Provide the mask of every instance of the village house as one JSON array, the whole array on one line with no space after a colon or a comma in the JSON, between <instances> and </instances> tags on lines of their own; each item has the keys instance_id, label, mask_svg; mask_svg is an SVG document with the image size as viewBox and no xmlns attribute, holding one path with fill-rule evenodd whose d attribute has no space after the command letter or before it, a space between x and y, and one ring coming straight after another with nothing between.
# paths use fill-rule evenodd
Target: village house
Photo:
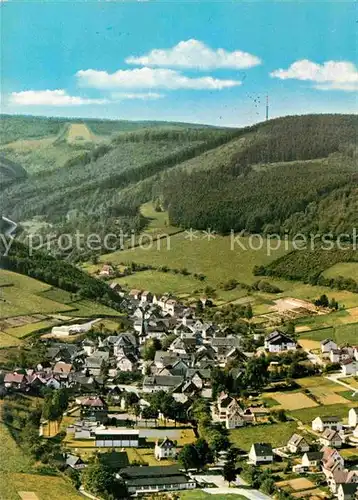
<instances>
[{"instance_id":1,"label":"village house","mask_svg":"<svg viewBox=\"0 0 358 500\"><path fill-rule=\"evenodd\" d=\"M153 294L149 291L143 291L140 298L141 302L141 303L145 304L152 303L153 299Z\"/></svg>"},{"instance_id":2,"label":"village house","mask_svg":"<svg viewBox=\"0 0 358 500\"><path fill-rule=\"evenodd\" d=\"M354 356L354 348L350 347L345 347L341 348L333 349L330 352L329 357L330 355L330 361L333 363L340 363L344 362L348 360L352 360Z\"/></svg>"},{"instance_id":3,"label":"village house","mask_svg":"<svg viewBox=\"0 0 358 500\"><path fill-rule=\"evenodd\" d=\"M129 298L132 299L136 300L140 300L141 296L141 295L143 291L138 289L131 289L129 293Z\"/></svg>"},{"instance_id":4,"label":"village house","mask_svg":"<svg viewBox=\"0 0 358 500\"><path fill-rule=\"evenodd\" d=\"M100 375L102 369L105 364L109 362L109 352L107 351L101 351L97 350L90 356L86 358L84 367L86 371L88 371L91 375L96 376Z\"/></svg>"},{"instance_id":5,"label":"village house","mask_svg":"<svg viewBox=\"0 0 358 500\"><path fill-rule=\"evenodd\" d=\"M329 355L332 350L336 350L338 347L338 346L332 339L326 338L328 339L323 340L320 345L321 349L321 353L326 357L329 356Z\"/></svg>"},{"instance_id":6,"label":"village house","mask_svg":"<svg viewBox=\"0 0 358 500\"><path fill-rule=\"evenodd\" d=\"M358 488L358 484L354 483L346 483L338 485L337 496L338 500L355 500L357 497Z\"/></svg>"},{"instance_id":7,"label":"village house","mask_svg":"<svg viewBox=\"0 0 358 500\"><path fill-rule=\"evenodd\" d=\"M354 428L356 428L358 425L358 407L356 408L351 408L348 413L348 423L349 427Z\"/></svg>"},{"instance_id":8,"label":"village house","mask_svg":"<svg viewBox=\"0 0 358 500\"><path fill-rule=\"evenodd\" d=\"M341 448L343 443L343 441L341 435L336 431L332 429L326 428L321 436L320 435L319 441L323 446L335 448Z\"/></svg>"},{"instance_id":9,"label":"village house","mask_svg":"<svg viewBox=\"0 0 358 500\"><path fill-rule=\"evenodd\" d=\"M78 456L71 454L67 454L65 457L65 465L75 470L80 470L85 469L86 465L82 459Z\"/></svg>"},{"instance_id":10,"label":"village house","mask_svg":"<svg viewBox=\"0 0 358 500\"><path fill-rule=\"evenodd\" d=\"M107 418L108 412L107 404L105 402L101 397L87 397L81 401L81 418L84 419L95 422L103 422Z\"/></svg>"},{"instance_id":11,"label":"village house","mask_svg":"<svg viewBox=\"0 0 358 500\"><path fill-rule=\"evenodd\" d=\"M264 346L267 351L271 353L278 353L286 351L295 350L297 349L297 345L295 341L285 334L276 330L268 335L265 339Z\"/></svg>"},{"instance_id":12,"label":"village house","mask_svg":"<svg viewBox=\"0 0 358 500\"><path fill-rule=\"evenodd\" d=\"M286 447L290 452L295 454L298 453L304 453L309 451L310 447L308 443L304 437L298 434L293 434L293 435L288 442Z\"/></svg>"},{"instance_id":13,"label":"village house","mask_svg":"<svg viewBox=\"0 0 358 500\"><path fill-rule=\"evenodd\" d=\"M129 353L130 354L124 355L117 360L117 368L122 371L125 372L132 372L136 370L137 366L137 360L135 356Z\"/></svg>"},{"instance_id":14,"label":"village house","mask_svg":"<svg viewBox=\"0 0 358 500\"><path fill-rule=\"evenodd\" d=\"M73 370L73 366L72 364L59 361L54 365L53 370L53 374L58 376L61 380L67 380L71 371Z\"/></svg>"},{"instance_id":15,"label":"village house","mask_svg":"<svg viewBox=\"0 0 358 500\"><path fill-rule=\"evenodd\" d=\"M347 359L342 361L341 364L341 368L342 374L346 377L358 374L358 363L355 359L349 358Z\"/></svg>"},{"instance_id":16,"label":"village house","mask_svg":"<svg viewBox=\"0 0 358 500\"><path fill-rule=\"evenodd\" d=\"M167 437L165 437L160 443L157 439L155 446L154 453L155 457L157 460L168 459L173 459L176 457L177 453L177 448L174 442Z\"/></svg>"},{"instance_id":17,"label":"village house","mask_svg":"<svg viewBox=\"0 0 358 500\"><path fill-rule=\"evenodd\" d=\"M227 412L226 414L225 423L225 427L228 429L233 429L243 427L246 423L242 410L236 406L232 408L229 407Z\"/></svg>"},{"instance_id":18,"label":"village house","mask_svg":"<svg viewBox=\"0 0 358 500\"><path fill-rule=\"evenodd\" d=\"M113 267L112 266L108 264L104 264L99 274L99 276L104 277L108 277L113 276L115 272Z\"/></svg>"},{"instance_id":19,"label":"village house","mask_svg":"<svg viewBox=\"0 0 358 500\"><path fill-rule=\"evenodd\" d=\"M166 391L172 391L183 382L183 377L177 376L146 376L143 381L143 392L151 393L161 391L161 390Z\"/></svg>"},{"instance_id":20,"label":"village house","mask_svg":"<svg viewBox=\"0 0 358 500\"><path fill-rule=\"evenodd\" d=\"M26 379L25 374L13 372L14 373L7 373L4 378L4 382L5 388L10 388L20 390L25 388L26 384Z\"/></svg>"},{"instance_id":21,"label":"village house","mask_svg":"<svg viewBox=\"0 0 358 500\"><path fill-rule=\"evenodd\" d=\"M332 416L320 416L318 417L312 421L312 430L318 432L323 432L327 429L331 430L340 431L342 430L342 424L339 418L340 417Z\"/></svg>"},{"instance_id":22,"label":"village house","mask_svg":"<svg viewBox=\"0 0 358 500\"><path fill-rule=\"evenodd\" d=\"M312 468L316 468L321 465L320 464L323 457L323 452L319 451L314 451L310 452L307 452L302 456L301 463L302 466L310 469Z\"/></svg>"},{"instance_id":23,"label":"village house","mask_svg":"<svg viewBox=\"0 0 358 500\"><path fill-rule=\"evenodd\" d=\"M274 462L273 461L273 453L271 444L267 443L254 443L251 447L249 454L249 462L255 465L260 465Z\"/></svg>"}]
</instances>

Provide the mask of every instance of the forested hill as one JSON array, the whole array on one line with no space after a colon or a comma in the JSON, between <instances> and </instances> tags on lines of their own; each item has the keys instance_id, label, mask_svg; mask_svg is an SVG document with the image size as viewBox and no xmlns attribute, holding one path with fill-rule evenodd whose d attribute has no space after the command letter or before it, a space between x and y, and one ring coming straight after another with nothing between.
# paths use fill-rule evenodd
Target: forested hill
<instances>
[{"instance_id":1,"label":"forested hill","mask_svg":"<svg viewBox=\"0 0 358 500\"><path fill-rule=\"evenodd\" d=\"M162 193L172 224L200 229L211 228L222 233L244 230L252 232L330 232L337 233L349 231L358 224L358 176L356 143L358 128L358 117L354 115L307 115L281 118L266 122L248 132L245 141L238 141L236 148L228 145L209 152L195 159L195 163L184 163L163 180Z\"/></svg>"},{"instance_id":2,"label":"forested hill","mask_svg":"<svg viewBox=\"0 0 358 500\"><path fill-rule=\"evenodd\" d=\"M161 125L137 123L135 127L126 122L87 121L85 125L64 127L57 120L33 118L21 121L24 135L43 139L16 141L5 148L16 159L27 161L28 156L32 158L25 167L38 164L38 168L30 169L26 178L20 178L3 188L0 199L0 211L16 222L24 232L25 224L42 224L42 231L58 234L79 232L84 235L95 233L102 238L109 233L118 234L119 227L125 234L142 230L146 222L139 210L142 203L154 201L156 206L168 208L171 224L200 229L210 228L222 233L244 230L252 232L348 232L358 224L358 181L356 149L358 117L353 115L306 115L276 119L241 129L230 129L172 124ZM13 119L8 119L8 136L17 132ZM87 138L82 145L77 136L80 127ZM56 127L61 129L54 137ZM31 120L37 125L32 129ZM64 160L57 163L57 156ZM72 251L71 258L78 258Z\"/></svg>"}]
</instances>

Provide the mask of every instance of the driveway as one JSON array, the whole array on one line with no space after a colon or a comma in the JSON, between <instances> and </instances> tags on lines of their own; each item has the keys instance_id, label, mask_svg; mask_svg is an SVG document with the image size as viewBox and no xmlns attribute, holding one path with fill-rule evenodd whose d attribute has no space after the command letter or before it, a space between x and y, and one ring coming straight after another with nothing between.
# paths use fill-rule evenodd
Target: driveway
<instances>
[{"instance_id":1,"label":"driveway","mask_svg":"<svg viewBox=\"0 0 358 500\"><path fill-rule=\"evenodd\" d=\"M324 365L324 363L320 357L320 356L317 355L313 353L308 349L304 349L304 350L307 354L308 359L312 364L317 365Z\"/></svg>"},{"instance_id":2,"label":"driveway","mask_svg":"<svg viewBox=\"0 0 358 500\"><path fill-rule=\"evenodd\" d=\"M248 488L248 484L239 477L237 479L234 487L229 488L227 483L221 475L192 475L200 484L207 483L215 484L217 488L201 488L204 492L210 494L215 495L234 494L241 495L251 500L270 500L270 497L257 490Z\"/></svg>"}]
</instances>

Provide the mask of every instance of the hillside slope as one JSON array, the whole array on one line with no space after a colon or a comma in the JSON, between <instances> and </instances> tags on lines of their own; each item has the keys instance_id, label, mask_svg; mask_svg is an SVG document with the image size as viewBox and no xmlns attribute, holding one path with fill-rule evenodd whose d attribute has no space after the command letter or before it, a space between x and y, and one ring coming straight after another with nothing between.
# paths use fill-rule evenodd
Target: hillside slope
<instances>
[{"instance_id":1,"label":"hillside slope","mask_svg":"<svg viewBox=\"0 0 358 500\"><path fill-rule=\"evenodd\" d=\"M27 177L27 173L21 165L12 161L3 155L0 155L0 184L5 185L13 181L24 179Z\"/></svg>"},{"instance_id":2,"label":"hillside slope","mask_svg":"<svg viewBox=\"0 0 358 500\"><path fill-rule=\"evenodd\" d=\"M221 233L227 233L231 230L268 233L329 232L337 233L351 230L358 222L357 208L358 174L356 159L356 140L358 128L358 117L353 115L309 115L297 117L286 117L263 123L250 132L229 151L228 146L207 153L196 158L194 163L186 162L163 179L161 195L168 210L171 224L200 229L212 228Z\"/></svg>"}]
</instances>

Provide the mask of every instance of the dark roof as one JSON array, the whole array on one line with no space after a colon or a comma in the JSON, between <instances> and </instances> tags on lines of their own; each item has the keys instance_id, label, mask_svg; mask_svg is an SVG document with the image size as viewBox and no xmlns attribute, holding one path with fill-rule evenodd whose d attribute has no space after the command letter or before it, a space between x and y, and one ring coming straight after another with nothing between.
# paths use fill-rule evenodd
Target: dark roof
<instances>
[{"instance_id":1,"label":"dark roof","mask_svg":"<svg viewBox=\"0 0 358 500\"><path fill-rule=\"evenodd\" d=\"M185 484L189 482L188 478L183 474L179 474L175 475L156 477L140 477L133 479L125 480L127 487L135 487L155 485L161 486L170 485L176 485Z\"/></svg>"},{"instance_id":2,"label":"dark roof","mask_svg":"<svg viewBox=\"0 0 358 500\"><path fill-rule=\"evenodd\" d=\"M257 456L263 456L272 455L272 445L269 443L255 443L253 444L256 455Z\"/></svg>"},{"instance_id":3,"label":"dark roof","mask_svg":"<svg viewBox=\"0 0 358 500\"><path fill-rule=\"evenodd\" d=\"M319 418L321 419L323 423L327 422L340 422L340 418L336 416L321 416L317 418Z\"/></svg>"},{"instance_id":4,"label":"dark roof","mask_svg":"<svg viewBox=\"0 0 358 500\"><path fill-rule=\"evenodd\" d=\"M151 385L162 386L171 387L173 388L177 386L183 381L183 377L179 376L163 376L157 375L159 376L147 376L145 377L143 382L143 386L153 386Z\"/></svg>"},{"instance_id":5,"label":"dark roof","mask_svg":"<svg viewBox=\"0 0 358 500\"><path fill-rule=\"evenodd\" d=\"M314 451L310 452L306 452L306 454L305 454L310 461L317 460L321 460L323 457L323 453L321 452Z\"/></svg>"},{"instance_id":6,"label":"dark roof","mask_svg":"<svg viewBox=\"0 0 358 500\"><path fill-rule=\"evenodd\" d=\"M344 483L340 485L342 488L344 493L350 495L354 495L355 493L358 489L358 484L354 483Z\"/></svg>"},{"instance_id":7,"label":"dark roof","mask_svg":"<svg viewBox=\"0 0 358 500\"><path fill-rule=\"evenodd\" d=\"M295 343L294 340L285 334L277 330L268 335L266 338L266 342L270 343L271 344L279 344L283 342L288 343Z\"/></svg>"},{"instance_id":8,"label":"dark roof","mask_svg":"<svg viewBox=\"0 0 358 500\"><path fill-rule=\"evenodd\" d=\"M125 467L129 466L129 462L127 453L123 451L119 452L113 451L115 452L100 453L98 456L99 461L103 464L111 468L112 469L121 469Z\"/></svg>"},{"instance_id":9,"label":"dark roof","mask_svg":"<svg viewBox=\"0 0 358 500\"><path fill-rule=\"evenodd\" d=\"M132 479L143 478L147 478L151 477L155 478L173 476L181 474L178 465L174 465L172 466L131 466L124 468L121 472L121 476Z\"/></svg>"}]
</instances>

